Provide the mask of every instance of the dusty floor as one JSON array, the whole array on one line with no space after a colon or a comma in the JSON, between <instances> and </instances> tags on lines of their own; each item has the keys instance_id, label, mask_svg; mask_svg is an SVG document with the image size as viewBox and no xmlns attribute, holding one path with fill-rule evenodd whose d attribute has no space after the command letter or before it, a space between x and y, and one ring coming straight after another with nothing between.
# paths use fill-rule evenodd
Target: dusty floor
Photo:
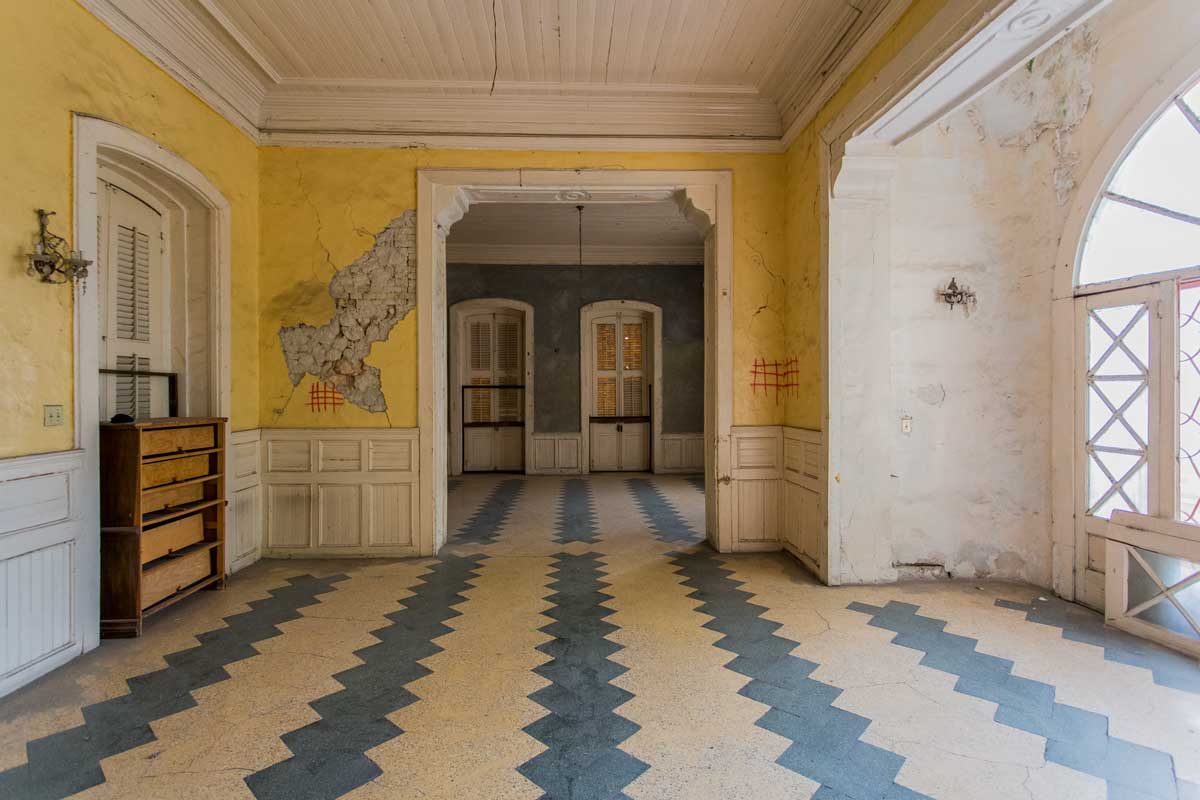
<instances>
[{"instance_id":1,"label":"dusty floor","mask_svg":"<svg viewBox=\"0 0 1200 800\"><path fill-rule=\"evenodd\" d=\"M0 703L0 798L118 797L125 798L827 798L1200 798L1200 672L1192 661L1103 628L1098 616L1020 585L964 582L821 588L782 554L719 557L701 543L704 502L695 479L616 475L586 479L474 477L451 483L451 542L437 561L264 561L235 576L225 592L205 592L156 618L140 640L113 641Z\"/></svg>"}]
</instances>

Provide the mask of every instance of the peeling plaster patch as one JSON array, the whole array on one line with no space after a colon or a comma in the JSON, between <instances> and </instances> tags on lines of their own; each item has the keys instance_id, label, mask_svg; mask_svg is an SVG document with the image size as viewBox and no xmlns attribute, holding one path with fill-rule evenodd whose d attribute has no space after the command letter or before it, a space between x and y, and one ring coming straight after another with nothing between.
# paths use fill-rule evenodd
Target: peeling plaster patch
<instances>
[{"instance_id":1,"label":"peeling plaster patch","mask_svg":"<svg viewBox=\"0 0 1200 800\"><path fill-rule=\"evenodd\" d=\"M1066 206L1076 185L1075 172L1079 164L1079 156L1072 146L1072 136L1089 109L1094 88L1090 78L1100 43L1087 26L1083 26L1002 82L999 91L989 96L989 103L973 103L966 112L981 142L990 135L1003 147L1016 147L1026 151L1046 135L1050 135L1056 162L1053 179L1058 205Z\"/></svg>"},{"instance_id":2,"label":"peeling plaster patch","mask_svg":"<svg viewBox=\"0 0 1200 800\"><path fill-rule=\"evenodd\" d=\"M916 392L918 399L930 406L940 406L946 401L947 393L943 384L938 383L936 384L930 384L919 387Z\"/></svg>"},{"instance_id":3,"label":"peeling plaster patch","mask_svg":"<svg viewBox=\"0 0 1200 800\"><path fill-rule=\"evenodd\" d=\"M374 342L386 340L392 329L415 305L416 271L416 212L411 208L392 221L376 236L373 246L350 265L336 272L330 282L328 291L334 301L335 309L332 319L319 327L303 324L281 327L279 335L291 382L296 387L307 373L334 386L346 400L368 411L385 413L388 404L382 392L379 368L364 364Z\"/></svg>"}]
</instances>

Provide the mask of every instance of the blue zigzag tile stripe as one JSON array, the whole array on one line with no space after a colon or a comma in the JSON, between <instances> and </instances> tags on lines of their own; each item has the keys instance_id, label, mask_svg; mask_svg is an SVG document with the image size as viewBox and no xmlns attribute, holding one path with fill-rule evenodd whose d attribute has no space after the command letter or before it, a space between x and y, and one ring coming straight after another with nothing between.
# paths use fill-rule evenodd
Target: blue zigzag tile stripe
<instances>
[{"instance_id":1,"label":"blue zigzag tile stripe","mask_svg":"<svg viewBox=\"0 0 1200 800\"><path fill-rule=\"evenodd\" d=\"M129 693L81 708L85 724L27 743L28 763L0 773L0 797L34 800L63 798L106 782L100 761L156 740L149 723L196 706L193 691L231 678L225 666L259 655L253 644L280 635L279 624L302 617L298 609L319 603L319 595L333 591L336 583L346 579L344 575L316 578L308 574L289 578L288 585L270 590L270 598L251 601L250 610L225 618L226 626L198 635L200 645L165 656L166 668L128 679Z\"/></svg>"},{"instance_id":2,"label":"blue zigzag tile stripe","mask_svg":"<svg viewBox=\"0 0 1200 800\"><path fill-rule=\"evenodd\" d=\"M449 479L447 485L447 490L449 494L461 487L463 481L459 479Z\"/></svg>"},{"instance_id":3,"label":"blue zigzag tile stripe","mask_svg":"<svg viewBox=\"0 0 1200 800\"><path fill-rule=\"evenodd\" d=\"M694 590L687 596L703 601L696 610L713 618L703 626L725 635L713 645L736 655L725 667L751 679L738 693L770 707L756 725L793 741L776 763L821 784L814 800L913 800L926 797L894 782L904 760L901 756L859 740L871 720L832 706L842 690L809 678L819 664L790 655L799 643L775 633L782 625L760 617L767 609L750 601L752 594L740 589L741 583L731 578L732 573L707 548L694 551L674 553L672 563L686 579L682 584ZM674 540L699 537L662 496L641 486L636 479L626 482L652 527Z\"/></svg>"},{"instance_id":4,"label":"blue zigzag tile stripe","mask_svg":"<svg viewBox=\"0 0 1200 800\"><path fill-rule=\"evenodd\" d=\"M649 480L639 478L625 480L627 489L637 503L643 516L660 540L668 542L678 542L697 541L703 537L694 530L665 497Z\"/></svg>"},{"instance_id":5,"label":"blue zigzag tile stripe","mask_svg":"<svg viewBox=\"0 0 1200 800\"><path fill-rule=\"evenodd\" d=\"M1057 598L1038 597L1025 604L998 598L996 606L1024 612L1028 621L1060 628L1065 639L1088 644L1103 648L1104 657L1108 660L1149 670L1156 684L1200 695L1200 670L1193 659L1105 625L1103 616L1084 607Z\"/></svg>"},{"instance_id":6,"label":"blue zigzag tile stripe","mask_svg":"<svg viewBox=\"0 0 1200 800\"><path fill-rule=\"evenodd\" d=\"M498 484L488 495L474 515L453 535L453 543L491 544L498 535L502 526L513 509L517 500L525 488L525 481L521 479L507 479Z\"/></svg>"},{"instance_id":7,"label":"blue zigzag tile stripe","mask_svg":"<svg viewBox=\"0 0 1200 800\"><path fill-rule=\"evenodd\" d=\"M523 729L548 749L518 767L518 771L541 788L549 800L582 800L624 798L623 789L647 769L648 765L617 747L641 727L614 712L634 695L610 683L628 669L607 658L624 647L605 638L618 627L604 620L615 611L601 605L612 597L603 591L600 553L577 555L560 553L553 565L550 601L555 605L543 614L556 620L540 629L556 638L536 648L553 658L533 671L552 682L529 696L551 712Z\"/></svg>"},{"instance_id":8,"label":"blue zigzag tile stripe","mask_svg":"<svg viewBox=\"0 0 1200 800\"><path fill-rule=\"evenodd\" d=\"M380 642L354 652L364 663L332 676L346 688L309 703L322 719L280 737L295 755L247 777L245 781L256 798L276 800L321 800L340 797L382 775L382 769L366 755L367 751L404 733L386 717L418 700L404 685L431 672L419 661L443 650L434 640L453 631L444 622L461 614L453 607L468 599L461 593L470 587L484 556L445 556L422 578L413 595L400 602L403 608L385 616L391 624L371 632Z\"/></svg>"},{"instance_id":9,"label":"blue zigzag tile stripe","mask_svg":"<svg viewBox=\"0 0 1200 800\"><path fill-rule=\"evenodd\" d=\"M686 480L692 487L703 494L705 490L705 477L702 473L701 475L692 475L687 477Z\"/></svg>"},{"instance_id":10,"label":"blue zigzag tile stripe","mask_svg":"<svg viewBox=\"0 0 1200 800\"><path fill-rule=\"evenodd\" d=\"M562 544L573 542L580 542L591 544L596 542L597 524L591 487L588 481L580 479L568 479L562 485L558 502L559 509L555 542Z\"/></svg>"},{"instance_id":11,"label":"blue zigzag tile stripe","mask_svg":"<svg viewBox=\"0 0 1200 800\"><path fill-rule=\"evenodd\" d=\"M1174 800L1197 788L1192 784L1177 782L1171 755L1111 736L1107 716L1057 702L1053 685L1012 675L1013 661L976 651L977 639L945 632L946 621L918 615L916 605L893 601L882 607L854 602L848 608L871 616L869 625L895 632L894 644L924 652L920 664L959 677L954 691L996 703L995 722L1046 738L1045 760L1106 780L1110 800L1155 799Z\"/></svg>"}]
</instances>

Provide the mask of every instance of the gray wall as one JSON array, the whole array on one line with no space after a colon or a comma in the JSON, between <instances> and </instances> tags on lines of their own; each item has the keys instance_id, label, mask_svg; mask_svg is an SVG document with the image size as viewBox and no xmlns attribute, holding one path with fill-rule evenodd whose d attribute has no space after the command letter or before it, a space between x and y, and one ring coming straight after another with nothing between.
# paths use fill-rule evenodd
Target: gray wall
<instances>
[{"instance_id":1,"label":"gray wall","mask_svg":"<svg viewBox=\"0 0 1200 800\"><path fill-rule=\"evenodd\" d=\"M536 431L548 433L578 432L580 420L579 308L590 303L606 300L634 300L661 305L663 312L663 431L667 433L698 433L703 431L703 266L605 267L506 266L450 264L447 270L448 305L469 299L493 297L525 301L534 307L535 381L535 407Z\"/></svg>"}]
</instances>

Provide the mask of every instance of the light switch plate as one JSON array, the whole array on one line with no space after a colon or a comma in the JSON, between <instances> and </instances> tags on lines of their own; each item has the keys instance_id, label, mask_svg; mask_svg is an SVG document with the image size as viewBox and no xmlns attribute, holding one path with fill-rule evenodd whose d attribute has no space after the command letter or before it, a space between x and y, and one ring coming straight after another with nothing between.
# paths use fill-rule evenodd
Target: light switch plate
<instances>
[{"instance_id":1,"label":"light switch plate","mask_svg":"<svg viewBox=\"0 0 1200 800\"><path fill-rule=\"evenodd\" d=\"M62 426L64 423L63 410L63 405L43 405L44 417L44 427Z\"/></svg>"}]
</instances>

